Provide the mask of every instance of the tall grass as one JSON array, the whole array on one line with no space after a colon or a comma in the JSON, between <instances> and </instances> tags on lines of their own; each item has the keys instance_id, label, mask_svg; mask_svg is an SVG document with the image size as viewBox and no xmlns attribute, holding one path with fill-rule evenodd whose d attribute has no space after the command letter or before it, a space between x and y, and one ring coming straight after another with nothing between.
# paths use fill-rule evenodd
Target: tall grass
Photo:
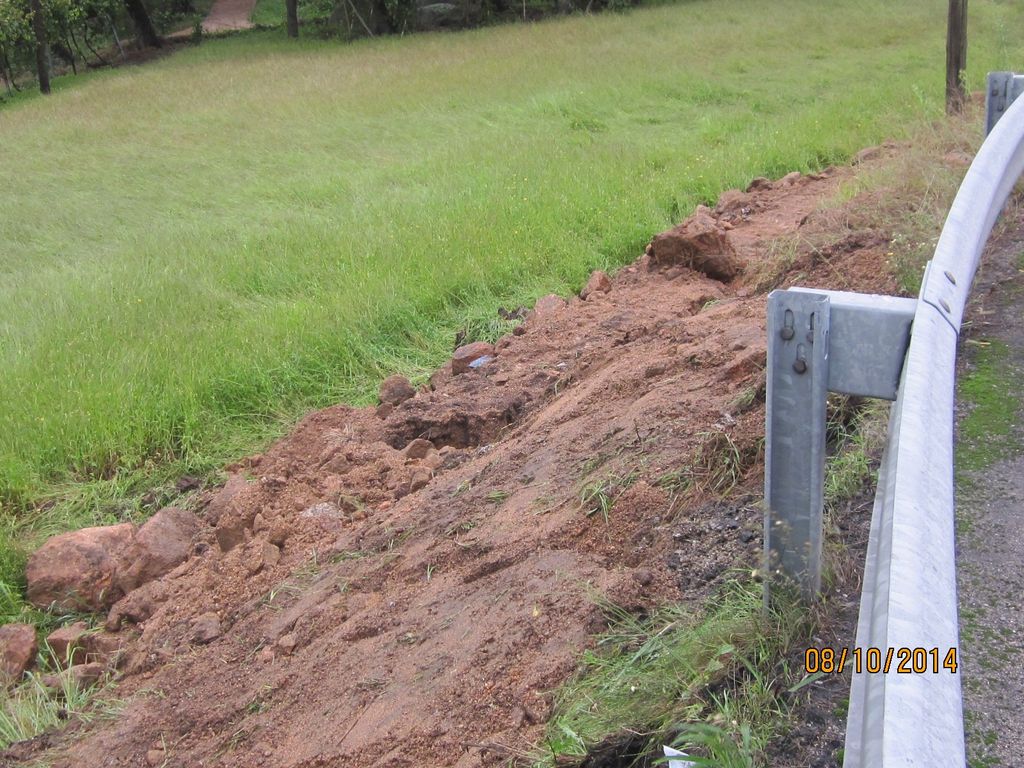
<instances>
[{"instance_id":1,"label":"tall grass","mask_svg":"<svg viewBox=\"0 0 1024 768\"><path fill-rule=\"evenodd\" d=\"M545 738L533 756L534 768L577 763L565 759L618 749L620 754L648 755L658 743L674 740L690 754L693 747L720 766L747 765L763 751L784 715L779 692L800 687L800 675L786 665L786 656L808 639L813 623L810 613L789 596L780 596L766 612L760 584L732 580L700 613L673 604L640 619L606 604L611 626L592 650L584 653L577 676L559 689L553 714L547 726Z\"/></svg>"},{"instance_id":2,"label":"tall grass","mask_svg":"<svg viewBox=\"0 0 1024 768\"><path fill-rule=\"evenodd\" d=\"M211 42L150 65L93 75L62 88L52 99L22 99L0 111L0 506L39 531L130 515L132 494L184 471L206 471L260 444L306 409L338 401L368 402L380 376L396 371L418 376L443 361L455 329L486 336L497 305L527 303L544 292L575 290L593 267L613 268L635 257L650 234L754 176L820 168L941 114L945 14L932 1L699 0L621 14L344 45L262 32ZM971 85L977 87L987 69L1011 68L1022 59L1022 5L981 0L972 4ZM62 500L49 515L28 514L46 496Z\"/></svg>"}]
</instances>

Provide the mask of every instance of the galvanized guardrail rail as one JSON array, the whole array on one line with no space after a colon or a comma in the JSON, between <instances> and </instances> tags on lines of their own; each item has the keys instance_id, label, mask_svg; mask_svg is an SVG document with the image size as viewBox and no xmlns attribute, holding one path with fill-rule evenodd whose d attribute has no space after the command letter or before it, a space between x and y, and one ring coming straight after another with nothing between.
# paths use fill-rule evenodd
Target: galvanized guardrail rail
<instances>
[{"instance_id":1,"label":"galvanized guardrail rail","mask_svg":"<svg viewBox=\"0 0 1024 768\"><path fill-rule=\"evenodd\" d=\"M843 768L894 768L898 766L962 766L966 765L960 674L943 666L927 674L898 674L896 658L887 672L866 672L868 649L878 649L876 659L885 659L889 649L936 649L939 662L958 645L953 464L954 382L957 340L969 291L990 231L1024 168L1024 99L1016 99L1024 80L1010 73L989 75L988 136L968 171L950 211L932 260L927 265L918 300L804 289L773 291L768 300L768 363L766 453L765 553L768 574L794 580L807 598L820 589L826 398L829 391L895 400L890 413L888 441L879 475L866 560L856 642L862 671L853 671Z\"/></svg>"}]
</instances>

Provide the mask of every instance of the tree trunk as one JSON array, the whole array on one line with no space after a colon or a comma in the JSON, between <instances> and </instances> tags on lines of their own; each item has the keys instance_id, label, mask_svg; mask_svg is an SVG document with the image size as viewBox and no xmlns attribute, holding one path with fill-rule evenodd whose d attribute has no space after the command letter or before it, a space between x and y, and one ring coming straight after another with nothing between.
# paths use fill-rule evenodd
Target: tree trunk
<instances>
[{"instance_id":1,"label":"tree trunk","mask_svg":"<svg viewBox=\"0 0 1024 768\"><path fill-rule=\"evenodd\" d=\"M298 38L299 28L297 10L297 0L286 0L286 9L287 35L292 38Z\"/></svg>"},{"instance_id":2,"label":"tree trunk","mask_svg":"<svg viewBox=\"0 0 1024 768\"><path fill-rule=\"evenodd\" d=\"M41 0L30 0L30 8L32 12L32 26L35 39L35 59L40 91L44 94L49 94L51 90L50 83L49 54L45 22L41 4Z\"/></svg>"},{"instance_id":3,"label":"tree trunk","mask_svg":"<svg viewBox=\"0 0 1024 768\"><path fill-rule=\"evenodd\" d=\"M147 10L141 0L124 0L125 7L135 26L139 38L143 45L149 47L161 47L162 42L156 32Z\"/></svg>"},{"instance_id":4,"label":"tree trunk","mask_svg":"<svg viewBox=\"0 0 1024 768\"><path fill-rule=\"evenodd\" d=\"M966 98L964 87L964 72L966 68L967 44L967 0L949 0L946 66L946 109L949 114L959 113L962 109Z\"/></svg>"}]
</instances>

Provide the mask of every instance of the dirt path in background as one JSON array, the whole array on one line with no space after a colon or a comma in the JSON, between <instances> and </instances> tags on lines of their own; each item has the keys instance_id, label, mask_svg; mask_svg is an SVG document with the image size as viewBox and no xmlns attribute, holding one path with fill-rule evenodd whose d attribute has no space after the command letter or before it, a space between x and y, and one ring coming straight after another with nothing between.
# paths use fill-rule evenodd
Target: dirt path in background
<instances>
[{"instance_id":1,"label":"dirt path in background","mask_svg":"<svg viewBox=\"0 0 1024 768\"><path fill-rule=\"evenodd\" d=\"M975 461L958 472L958 574L963 688L969 764L973 768L1020 768L1024 763L1020 734L1024 733L1024 562L1024 428L1020 407L1024 369L1024 278L1019 263L1024 252L1024 209L987 250L967 320L969 324L961 357L961 379L975 371L979 353L985 352L987 373L1009 407L996 417L1012 424L1007 438L984 446L959 445L958 463L965 453L983 452L987 466L974 470ZM961 388L958 406L961 424L974 405Z\"/></svg>"},{"instance_id":2,"label":"dirt path in background","mask_svg":"<svg viewBox=\"0 0 1024 768\"><path fill-rule=\"evenodd\" d=\"M12 747L5 757L18 763L45 754L56 768L112 766L359 767L499 765L531 748L542 736L555 689L574 672L580 653L605 626L595 593L635 611L670 599L700 605L734 568L755 568L760 556L766 289L778 282L875 292L896 292L886 264L889 234L859 228L851 215L815 212L851 172L847 169L754 184L751 192L726 192L715 211L700 210L689 225L697 249L654 249L586 299L543 298L484 365L457 376L443 367L418 394L393 408L331 408L312 414L267 452L233 465L228 485L195 498L193 506L208 524L191 558L172 573L129 594L110 612L108 636L127 648L117 695L128 702L118 717ZM810 736L791 764L835 766L834 743L822 744ZM800 232L804 243L785 272L777 270L770 241ZM586 488L616 500L607 514L580 504ZM733 252L724 258L698 252L721 250L727 240ZM724 500L710 489L738 485Z\"/></svg>"},{"instance_id":3,"label":"dirt path in background","mask_svg":"<svg viewBox=\"0 0 1024 768\"><path fill-rule=\"evenodd\" d=\"M253 27L251 17L257 0L216 0L202 23L204 33L212 34L229 31L249 29Z\"/></svg>"}]
</instances>

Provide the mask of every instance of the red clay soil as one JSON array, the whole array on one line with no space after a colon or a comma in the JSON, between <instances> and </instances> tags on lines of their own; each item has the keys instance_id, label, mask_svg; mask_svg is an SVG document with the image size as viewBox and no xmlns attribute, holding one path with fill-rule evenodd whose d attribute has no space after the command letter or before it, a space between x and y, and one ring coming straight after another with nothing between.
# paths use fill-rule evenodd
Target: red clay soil
<instances>
[{"instance_id":1,"label":"red clay soil","mask_svg":"<svg viewBox=\"0 0 1024 768\"><path fill-rule=\"evenodd\" d=\"M442 368L416 396L391 409L333 407L310 415L264 454L239 462L226 486L195 498L193 507L209 524L190 559L166 577L126 596L107 620L129 648L115 694L128 702L117 717L16 746L5 755L15 763L45 756L56 767L129 766L360 767L499 765L541 739L555 688L573 674L580 654L605 625L593 597L599 594L635 611L670 599L699 605L734 567L755 568L760 555L766 288L798 277L801 285L895 293L886 263L887 237L871 231L835 230L835 215L815 212L849 170L755 184L751 193L730 192L701 220L726 233L739 274L725 283L690 267L704 264L682 252L666 259L648 254L613 277L611 291L567 302L544 299L515 332L498 343L495 359L459 377ZM607 517L580 506L581 491L598 486L616 500ZM708 491L717 468L732 467L740 482L725 501ZM772 240L800 234L789 272L778 271ZM681 470L696 488L676 496L658 480Z\"/></svg>"}]
</instances>

